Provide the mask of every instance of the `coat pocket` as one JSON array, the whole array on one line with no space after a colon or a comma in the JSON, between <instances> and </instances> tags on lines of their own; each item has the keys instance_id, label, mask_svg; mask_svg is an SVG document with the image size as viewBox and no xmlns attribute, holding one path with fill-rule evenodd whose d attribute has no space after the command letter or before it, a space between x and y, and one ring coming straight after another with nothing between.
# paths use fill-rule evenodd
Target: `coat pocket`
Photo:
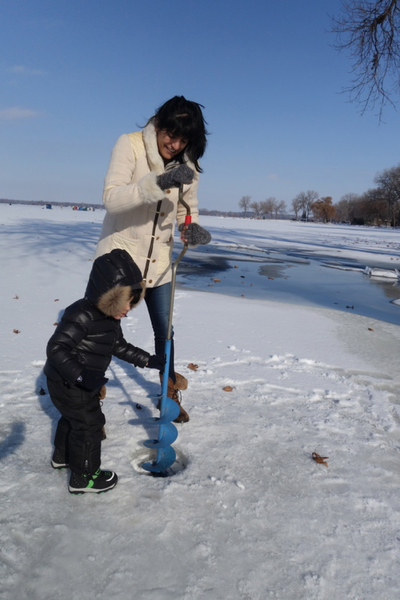
<instances>
[{"instance_id":1,"label":"coat pocket","mask_svg":"<svg viewBox=\"0 0 400 600\"><path fill-rule=\"evenodd\" d=\"M158 264L157 275L161 275L168 271L171 267L172 259L172 243L162 244L160 248L158 260Z\"/></svg>"},{"instance_id":2,"label":"coat pocket","mask_svg":"<svg viewBox=\"0 0 400 600\"><path fill-rule=\"evenodd\" d=\"M138 257L139 240L130 238L127 237L116 231L112 236L111 243L111 247L110 251L117 249L125 249L136 262Z\"/></svg>"}]
</instances>

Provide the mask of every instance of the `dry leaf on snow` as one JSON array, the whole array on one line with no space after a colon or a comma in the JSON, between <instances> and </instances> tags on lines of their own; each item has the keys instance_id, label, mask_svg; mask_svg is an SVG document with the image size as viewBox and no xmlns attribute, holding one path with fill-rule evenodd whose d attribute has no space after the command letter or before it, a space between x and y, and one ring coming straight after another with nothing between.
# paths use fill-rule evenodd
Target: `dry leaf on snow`
<instances>
[{"instance_id":1,"label":"dry leaf on snow","mask_svg":"<svg viewBox=\"0 0 400 600\"><path fill-rule=\"evenodd\" d=\"M190 362L187 366L187 368L192 369L190 370L197 371L198 369L198 365L191 363Z\"/></svg>"},{"instance_id":2,"label":"dry leaf on snow","mask_svg":"<svg viewBox=\"0 0 400 600\"><path fill-rule=\"evenodd\" d=\"M223 389L223 391L230 392L232 392L234 388L230 386L225 386Z\"/></svg>"},{"instance_id":3,"label":"dry leaf on snow","mask_svg":"<svg viewBox=\"0 0 400 600\"><path fill-rule=\"evenodd\" d=\"M330 457L321 457L318 453L314 452L313 451L312 456L313 460L320 464L324 464L327 468L328 466L328 465L325 461Z\"/></svg>"}]
</instances>

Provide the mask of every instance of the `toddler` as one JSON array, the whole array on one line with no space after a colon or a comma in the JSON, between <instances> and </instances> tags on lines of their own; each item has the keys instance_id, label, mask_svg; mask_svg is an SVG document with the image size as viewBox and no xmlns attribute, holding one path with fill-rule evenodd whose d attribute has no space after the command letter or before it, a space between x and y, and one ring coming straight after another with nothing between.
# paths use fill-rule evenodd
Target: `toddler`
<instances>
[{"instance_id":1,"label":"toddler","mask_svg":"<svg viewBox=\"0 0 400 600\"><path fill-rule=\"evenodd\" d=\"M116 249L95 259L84 298L66 308L61 320L47 345L47 359L44 369L51 400L61 414L56 431L54 443L55 447L51 463L54 469L70 468L69 493L76 494L90 492L99 493L108 491L116 486L118 478L116 473L100 469L102 432L105 421L101 408L99 395L102 387L107 381L105 374L113 355L138 367L154 368L162 371L164 367L164 356L153 355L127 342L123 335L120 320L141 300L144 290L141 272L126 250Z\"/></svg>"}]
</instances>

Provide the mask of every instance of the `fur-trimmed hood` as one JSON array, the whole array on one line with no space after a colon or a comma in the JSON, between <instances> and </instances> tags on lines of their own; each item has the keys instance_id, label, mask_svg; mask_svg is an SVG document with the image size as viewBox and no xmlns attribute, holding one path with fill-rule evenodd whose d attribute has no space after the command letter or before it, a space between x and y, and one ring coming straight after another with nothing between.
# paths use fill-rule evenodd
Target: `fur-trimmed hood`
<instances>
[{"instance_id":1,"label":"fur-trimmed hood","mask_svg":"<svg viewBox=\"0 0 400 600\"><path fill-rule=\"evenodd\" d=\"M115 249L111 252L103 255L95 260L90 274L85 297L104 314L112 317L124 311L127 303L132 296L133 290L144 290L144 286L142 280L142 275L138 267L131 257L128 252L122 249Z\"/></svg>"}]
</instances>

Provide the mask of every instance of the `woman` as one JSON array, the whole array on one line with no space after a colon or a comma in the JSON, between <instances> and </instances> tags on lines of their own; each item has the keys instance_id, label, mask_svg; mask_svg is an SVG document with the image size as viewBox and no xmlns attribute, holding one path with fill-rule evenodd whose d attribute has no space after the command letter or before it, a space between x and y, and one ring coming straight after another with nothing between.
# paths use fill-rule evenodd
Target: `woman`
<instances>
[{"instance_id":1,"label":"woman","mask_svg":"<svg viewBox=\"0 0 400 600\"><path fill-rule=\"evenodd\" d=\"M145 298L154 333L156 355L163 355L168 324L172 273L171 268L175 220L185 240L190 246L209 243L211 235L198 225L198 207L197 192L200 169L198 161L203 155L207 144L207 133L201 105L187 100L182 96L175 96L160 107L141 131L120 136L113 150L105 180L103 203L107 211L96 253L96 258L117 248L126 249L141 270L146 288ZM187 380L174 369L174 346L172 341L167 395L180 404L180 391L187 388ZM186 210L178 201L178 188L183 184L183 198L191 208L192 224L184 229ZM190 418L182 406L176 422L187 422Z\"/></svg>"}]
</instances>

